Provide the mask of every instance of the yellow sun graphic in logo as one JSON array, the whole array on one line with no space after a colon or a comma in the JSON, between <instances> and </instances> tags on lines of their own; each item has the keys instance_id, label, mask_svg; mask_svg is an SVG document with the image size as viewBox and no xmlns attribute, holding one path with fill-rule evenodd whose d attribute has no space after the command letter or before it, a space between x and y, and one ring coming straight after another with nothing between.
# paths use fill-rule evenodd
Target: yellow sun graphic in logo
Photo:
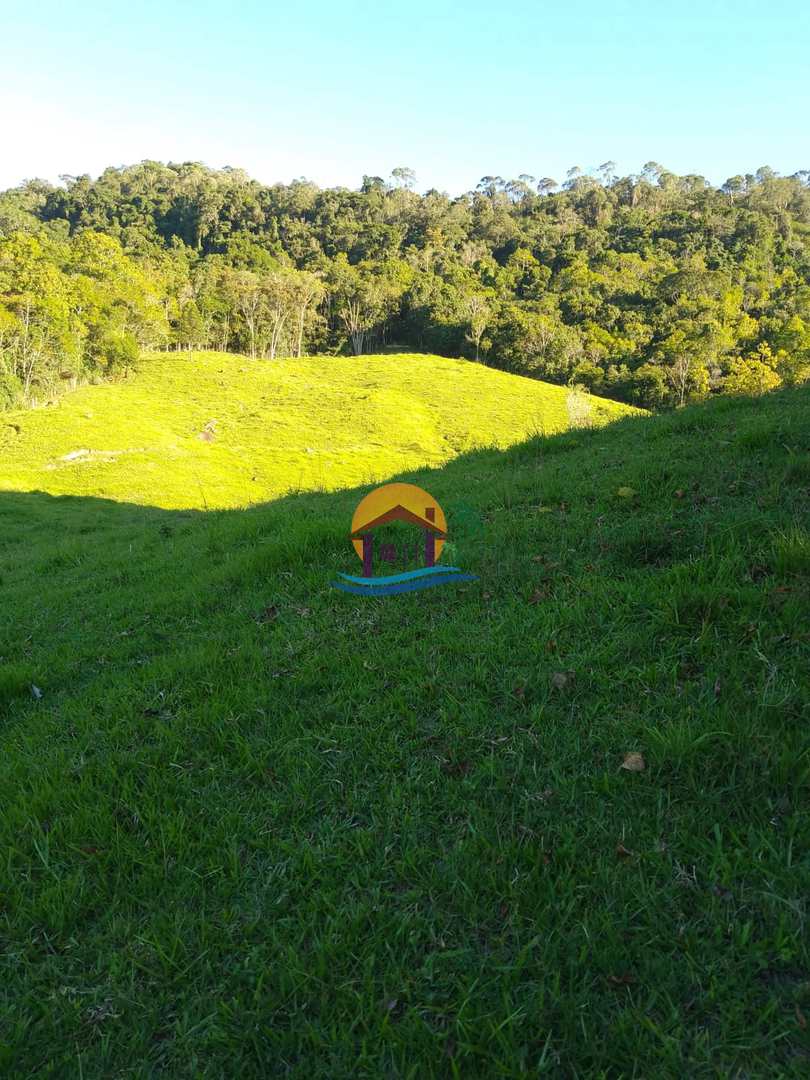
<instances>
[{"instance_id":1,"label":"yellow sun graphic in logo","mask_svg":"<svg viewBox=\"0 0 810 1080\"><path fill-rule=\"evenodd\" d=\"M364 555L363 534L368 535L378 526L390 521L399 520L409 522L433 534L434 559L439 558L447 533L447 522L442 509L434 498L418 486L406 483L391 483L377 488L364 497L356 508L351 524L351 537L354 548L362 561Z\"/></svg>"}]
</instances>

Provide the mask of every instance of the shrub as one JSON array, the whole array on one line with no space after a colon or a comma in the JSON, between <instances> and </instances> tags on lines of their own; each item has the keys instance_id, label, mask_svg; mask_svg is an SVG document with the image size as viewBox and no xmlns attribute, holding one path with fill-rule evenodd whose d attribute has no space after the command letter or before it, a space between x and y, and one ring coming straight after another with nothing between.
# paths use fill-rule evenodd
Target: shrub
<instances>
[{"instance_id":1,"label":"shrub","mask_svg":"<svg viewBox=\"0 0 810 1080\"><path fill-rule=\"evenodd\" d=\"M9 373L4 373L0 372L0 411L13 408L22 404L23 400L23 386L19 379L15 376Z\"/></svg>"},{"instance_id":2,"label":"shrub","mask_svg":"<svg viewBox=\"0 0 810 1080\"><path fill-rule=\"evenodd\" d=\"M795 386L810 381L810 352L793 354L788 354L781 351L777 354L777 362L776 369L784 385L789 386Z\"/></svg>"},{"instance_id":3,"label":"shrub","mask_svg":"<svg viewBox=\"0 0 810 1080\"><path fill-rule=\"evenodd\" d=\"M139 355L139 348L136 338L129 332L114 332L110 331L103 334L94 345L92 351L93 366L105 375L119 375L133 369L137 366Z\"/></svg>"},{"instance_id":4,"label":"shrub","mask_svg":"<svg viewBox=\"0 0 810 1080\"><path fill-rule=\"evenodd\" d=\"M668 391L665 373L661 368L651 363L642 365L632 373L629 390L629 398L634 404L648 408L655 408L661 406L668 397Z\"/></svg>"},{"instance_id":5,"label":"shrub","mask_svg":"<svg viewBox=\"0 0 810 1080\"><path fill-rule=\"evenodd\" d=\"M574 370L572 378L574 383L581 385L591 392L598 393L602 387L605 381L605 372L598 366L590 361L583 361L578 364Z\"/></svg>"},{"instance_id":6,"label":"shrub","mask_svg":"<svg viewBox=\"0 0 810 1080\"><path fill-rule=\"evenodd\" d=\"M738 359L731 362L730 369L723 383L725 392L730 394L750 396L757 396L781 386L781 380L778 374L767 364L761 360L750 357L746 359Z\"/></svg>"},{"instance_id":7,"label":"shrub","mask_svg":"<svg viewBox=\"0 0 810 1080\"><path fill-rule=\"evenodd\" d=\"M566 401L566 405L570 426L573 428L590 427L592 422L592 407L588 391L581 386L575 385L570 388Z\"/></svg>"}]
</instances>

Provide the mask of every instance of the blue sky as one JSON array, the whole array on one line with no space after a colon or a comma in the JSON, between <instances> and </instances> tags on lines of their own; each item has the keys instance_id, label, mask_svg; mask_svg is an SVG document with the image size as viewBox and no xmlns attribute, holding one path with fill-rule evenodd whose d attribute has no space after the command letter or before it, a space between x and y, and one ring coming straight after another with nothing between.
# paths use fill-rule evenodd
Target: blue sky
<instances>
[{"instance_id":1,"label":"blue sky","mask_svg":"<svg viewBox=\"0 0 810 1080\"><path fill-rule=\"evenodd\" d=\"M550 176L562 181L569 166L595 167L610 158L626 174L654 159L677 173L699 172L716 182L767 163L783 175L810 166L810 3L793 0L568 1L424 0L324 0L217 3L29 0L26 4L0 0L0 188L30 177L85 173L149 158L240 166L265 183L305 176L322 185L358 186L364 173L386 176L399 164L415 169L420 191L434 186L454 194L473 187L484 174Z\"/></svg>"}]
</instances>

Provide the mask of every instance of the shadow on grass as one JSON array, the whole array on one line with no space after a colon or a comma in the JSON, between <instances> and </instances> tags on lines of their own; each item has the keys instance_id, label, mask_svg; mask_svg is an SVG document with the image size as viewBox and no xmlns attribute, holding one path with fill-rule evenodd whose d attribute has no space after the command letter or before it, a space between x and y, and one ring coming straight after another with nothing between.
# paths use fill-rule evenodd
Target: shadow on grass
<instances>
[{"instance_id":1,"label":"shadow on grass","mask_svg":"<svg viewBox=\"0 0 810 1080\"><path fill-rule=\"evenodd\" d=\"M287 596L290 603L314 603L329 611L334 604L352 603L329 587L339 572L359 573L359 564L348 537L354 506L375 483L333 492L301 491L243 509L171 510L92 497L0 490L0 715L43 679L41 659L52 651L63 657L61 674L53 670L52 683L67 686L88 667L88 657L105 641L116 644L119 635L137 635L131 628L161 621L168 627L181 627L184 616L192 620L224 594ZM637 418L627 418L609 435L603 428L536 437L505 450L483 449L467 452L441 467L413 470L387 478L424 486L444 508L450 528L443 563L493 572L505 559L490 525L500 509L518 511L540 499L544 460L620 435L619 429L636 425ZM125 659L122 648L110 648L110 655Z\"/></svg>"},{"instance_id":2,"label":"shadow on grass","mask_svg":"<svg viewBox=\"0 0 810 1080\"><path fill-rule=\"evenodd\" d=\"M277 515L288 523L301 519L341 522L348 537L349 523L345 517L368 491L387 483L404 482L426 487L440 503L449 505L460 500L479 507L490 504L489 492L481 499L482 481L531 461L541 465L544 457L554 457L605 440L608 428L595 428L564 432L554 435L537 435L506 449L491 448L471 450L436 468L425 467L394 474L379 481L336 490L296 490L272 500L243 508L208 510L167 510L149 505L78 495L51 495L45 491L5 491L0 488L0 561L16 545L43 539L50 544L93 534L115 534L121 530L153 527L164 532L196 524L254 519L268 514ZM609 425L611 433L633 428L648 417L626 417ZM338 530L336 539L346 539Z\"/></svg>"},{"instance_id":3,"label":"shadow on grass","mask_svg":"<svg viewBox=\"0 0 810 1080\"><path fill-rule=\"evenodd\" d=\"M806 474L799 468L810 431L802 398L769 400L688 414L534 440L507 450L471 452L440 469L403 474L435 495L453 523L453 500L464 499L485 519L484 535L458 557L482 582L438 597L358 600L328 588L335 569L357 565L348 537L350 515L364 489L294 494L244 511L170 511L91 498L0 492L0 839L4 860L2 923L10 957L4 992L12 1007L0 1055L9 1075L67 1075L112 1076L143 1062L142 1074L188 1075L189 1062L207 1061L209 1075L265 1076L268 1061L293 1061L313 1075L357 1075L358 1031L370 1048L367 1072L445 1075L450 1045L461 1075L506 1075L544 1066L548 1046L581 1075L738 1075L741 1052L755 1075L793 1075L807 1055L801 989L807 982L806 739ZM631 750L644 769L622 768Z\"/></svg>"}]
</instances>

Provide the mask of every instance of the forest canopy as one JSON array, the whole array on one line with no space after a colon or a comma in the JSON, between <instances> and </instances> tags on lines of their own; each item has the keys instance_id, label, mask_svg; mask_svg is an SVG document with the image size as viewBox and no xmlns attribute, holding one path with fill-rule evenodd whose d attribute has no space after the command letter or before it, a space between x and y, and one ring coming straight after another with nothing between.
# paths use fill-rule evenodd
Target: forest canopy
<instances>
[{"instance_id":1,"label":"forest canopy","mask_svg":"<svg viewBox=\"0 0 810 1080\"><path fill-rule=\"evenodd\" d=\"M0 409L46 401L77 382L121 376L146 349L217 349L242 351L256 358L371 351L392 347L473 358L504 370L560 383L576 383L600 394L647 407L679 405L718 392L752 394L810 379L810 170L782 178L767 166L714 187L699 175L678 176L650 161L639 174L619 177L612 161L589 173L573 167L564 179L485 176L474 189L456 198L432 189L419 195L411 169L397 168L388 179L366 175L359 190L322 189L305 179L266 187L238 169L148 162L106 170L99 178L64 176L60 185L34 180L0 194Z\"/></svg>"}]
</instances>

